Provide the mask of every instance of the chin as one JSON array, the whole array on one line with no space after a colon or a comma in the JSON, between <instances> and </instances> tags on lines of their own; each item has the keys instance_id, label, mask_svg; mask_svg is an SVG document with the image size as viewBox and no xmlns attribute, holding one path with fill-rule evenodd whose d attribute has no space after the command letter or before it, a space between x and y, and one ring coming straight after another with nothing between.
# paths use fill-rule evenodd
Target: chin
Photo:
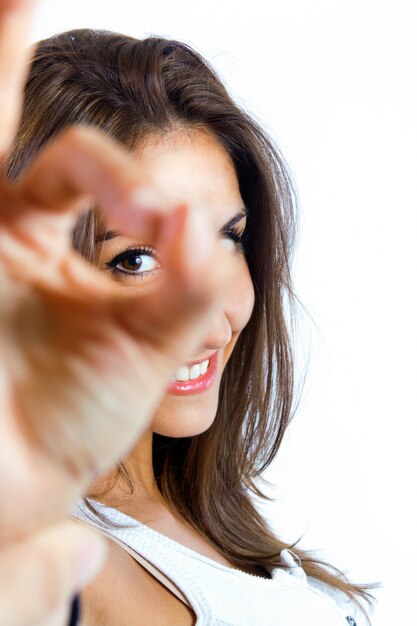
<instances>
[{"instance_id":1,"label":"chin","mask_svg":"<svg viewBox=\"0 0 417 626\"><path fill-rule=\"evenodd\" d=\"M194 423L186 423L176 427L169 425L158 427L156 426L152 428L153 433L164 436L174 438L192 437L202 433L209 429L212 424L214 419L203 424L200 421L198 424Z\"/></svg>"},{"instance_id":2,"label":"chin","mask_svg":"<svg viewBox=\"0 0 417 626\"><path fill-rule=\"evenodd\" d=\"M152 424L152 432L161 435L174 438L189 437L195 436L204 432L210 428L214 421L216 415L218 403L217 398L215 402L207 402L207 398L202 398L202 394L196 394L187 398L171 397L167 398L160 407L154 417Z\"/></svg>"}]
</instances>

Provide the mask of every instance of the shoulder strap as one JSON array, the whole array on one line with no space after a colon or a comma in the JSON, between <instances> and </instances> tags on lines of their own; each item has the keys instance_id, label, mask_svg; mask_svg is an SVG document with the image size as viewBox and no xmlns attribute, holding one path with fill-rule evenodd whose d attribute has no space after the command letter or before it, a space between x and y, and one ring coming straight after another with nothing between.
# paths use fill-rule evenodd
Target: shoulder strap
<instances>
[{"instance_id":1,"label":"shoulder strap","mask_svg":"<svg viewBox=\"0 0 417 626\"><path fill-rule=\"evenodd\" d=\"M122 547L126 551L146 570L160 582L180 600L187 606L193 610L191 605L186 597L174 582L157 568L149 561L129 546L105 530L98 527L94 524L94 528L101 534L107 537ZM91 528L91 524L79 519L77 521L85 524Z\"/></svg>"}]
</instances>

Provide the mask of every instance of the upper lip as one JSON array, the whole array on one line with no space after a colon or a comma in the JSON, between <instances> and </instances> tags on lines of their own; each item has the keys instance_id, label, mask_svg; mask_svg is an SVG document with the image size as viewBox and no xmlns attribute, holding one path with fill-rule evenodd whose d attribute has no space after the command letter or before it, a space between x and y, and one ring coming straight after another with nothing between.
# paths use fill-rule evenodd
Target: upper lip
<instances>
[{"instance_id":1,"label":"upper lip","mask_svg":"<svg viewBox=\"0 0 417 626\"><path fill-rule=\"evenodd\" d=\"M202 359L191 362L188 362L186 363L187 367L191 367L194 365L199 364L203 362L211 359L215 353L215 352L210 355L203 358Z\"/></svg>"}]
</instances>

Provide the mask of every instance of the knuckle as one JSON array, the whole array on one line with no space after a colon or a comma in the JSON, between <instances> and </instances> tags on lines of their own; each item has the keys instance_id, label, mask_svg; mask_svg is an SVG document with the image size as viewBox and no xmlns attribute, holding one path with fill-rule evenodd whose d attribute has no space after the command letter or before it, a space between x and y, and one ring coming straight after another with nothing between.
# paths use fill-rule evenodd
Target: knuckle
<instances>
[{"instance_id":1,"label":"knuckle","mask_svg":"<svg viewBox=\"0 0 417 626\"><path fill-rule=\"evenodd\" d=\"M65 144L67 146L82 147L92 143L97 144L97 142L104 143L112 143L109 137L104 134L104 132L97 127L89 126L85 124L73 124L62 130L59 136Z\"/></svg>"},{"instance_id":2,"label":"knuckle","mask_svg":"<svg viewBox=\"0 0 417 626\"><path fill-rule=\"evenodd\" d=\"M77 147L83 144L86 138L87 134L87 129L80 125L71 125L62 131L58 136L56 140L55 144L58 149L66 149L69 147Z\"/></svg>"}]
</instances>

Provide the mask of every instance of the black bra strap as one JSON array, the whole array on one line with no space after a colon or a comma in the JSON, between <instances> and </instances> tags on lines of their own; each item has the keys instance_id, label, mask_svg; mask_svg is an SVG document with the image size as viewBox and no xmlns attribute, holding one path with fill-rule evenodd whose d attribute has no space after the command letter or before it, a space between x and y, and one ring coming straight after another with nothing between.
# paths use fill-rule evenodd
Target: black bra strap
<instances>
[{"instance_id":1,"label":"black bra strap","mask_svg":"<svg viewBox=\"0 0 417 626\"><path fill-rule=\"evenodd\" d=\"M73 601L72 603L70 617L69 626L77 626L80 614L80 603L79 596L76 596Z\"/></svg>"}]
</instances>

